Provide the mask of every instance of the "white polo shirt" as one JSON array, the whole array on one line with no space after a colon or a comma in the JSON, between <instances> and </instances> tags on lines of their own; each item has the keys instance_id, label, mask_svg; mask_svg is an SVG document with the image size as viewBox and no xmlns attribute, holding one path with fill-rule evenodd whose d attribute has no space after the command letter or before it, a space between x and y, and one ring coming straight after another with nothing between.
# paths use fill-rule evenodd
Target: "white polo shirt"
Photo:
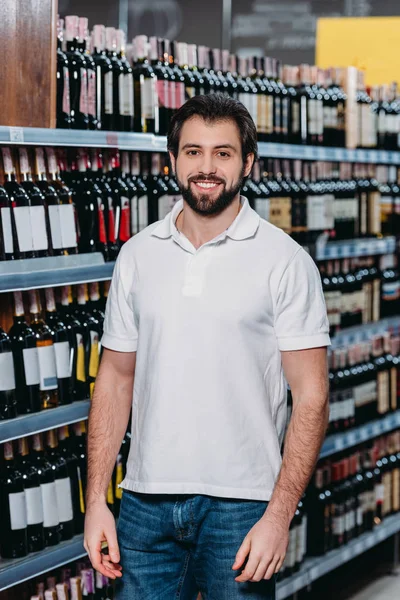
<instances>
[{"instance_id":1,"label":"white polo shirt","mask_svg":"<svg viewBox=\"0 0 400 600\"><path fill-rule=\"evenodd\" d=\"M125 244L118 257L107 304L102 343L107 348L122 352L137 351L133 398L132 439L126 475L121 487L141 493L199 494L238 499L269 500L281 465L281 448L286 416L286 384L282 368L280 351L297 350L330 345L329 329L319 273L312 259L298 244L282 231L259 217L242 196L242 208L234 222L225 232L196 250L189 240L176 229L175 222L184 202L179 202L165 219L148 227Z\"/></svg>"}]
</instances>

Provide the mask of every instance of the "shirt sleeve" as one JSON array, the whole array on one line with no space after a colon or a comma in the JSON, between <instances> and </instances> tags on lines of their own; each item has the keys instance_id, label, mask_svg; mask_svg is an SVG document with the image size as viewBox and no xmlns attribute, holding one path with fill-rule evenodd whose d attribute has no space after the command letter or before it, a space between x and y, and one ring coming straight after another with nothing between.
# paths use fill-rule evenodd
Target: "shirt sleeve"
<instances>
[{"instance_id":1,"label":"shirt sleeve","mask_svg":"<svg viewBox=\"0 0 400 600\"><path fill-rule=\"evenodd\" d=\"M133 352L137 350L138 329L135 322L134 313L130 291L134 277L134 263L130 260L129 269L124 268L123 259L124 252L121 251L117 260L114 270L106 306L104 325L104 332L102 338L102 345L109 349L122 352Z\"/></svg>"},{"instance_id":2,"label":"shirt sleeve","mask_svg":"<svg viewBox=\"0 0 400 600\"><path fill-rule=\"evenodd\" d=\"M275 320L275 331L278 342L278 346L281 351L287 351L330 346L329 327L320 274L314 262L304 249L300 248L287 267L281 279L278 289Z\"/></svg>"}]
</instances>

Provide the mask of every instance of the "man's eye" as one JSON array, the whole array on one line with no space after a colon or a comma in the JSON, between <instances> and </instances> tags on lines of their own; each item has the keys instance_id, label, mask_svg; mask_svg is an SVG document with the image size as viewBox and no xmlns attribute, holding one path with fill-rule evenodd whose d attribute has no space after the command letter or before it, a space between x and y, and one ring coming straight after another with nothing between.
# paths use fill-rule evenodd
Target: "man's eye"
<instances>
[{"instance_id":1,"label":"man's eye","mask_svg":"<svg viewBox=\"0 0 400 600\"><path fill-rule=\"evenodd\" d=\"M191 156L194 156L198 154L198 151L196 150L189 150L187 154Z\"/></svg>"},{"instance_id":2,"label":"man's eye","mask_svg":"<svg viewBox=\"0 0 400 600\"><path fill-rule=\"evenodd\" d=\"M227 152L222 151L220 153L219 151L219 155L223 158L226 158L230 156Z\"/></svg>"}]
</instances>

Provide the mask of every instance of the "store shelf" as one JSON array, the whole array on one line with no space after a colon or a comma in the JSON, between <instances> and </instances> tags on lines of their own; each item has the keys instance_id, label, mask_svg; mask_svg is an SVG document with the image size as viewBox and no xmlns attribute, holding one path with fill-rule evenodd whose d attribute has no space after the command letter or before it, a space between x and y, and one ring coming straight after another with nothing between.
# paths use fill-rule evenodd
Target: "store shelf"
<instances>
[{"instance_id":1,"label":"store shelf","mask_svg":"<svg viewBox=\"0 0 400 600\"><path fill-rule=\"evenodd\" d=\"M108 148L118 148L127 150L150 151L167 151L166 137L150 134L98 131L94 131L12 127L0 126L0 144L21 145L78 146ZM400 152L380 150L354 150L343 148L336 148L259 142L259 156L277 158L328 161L336 161L389 164L400 164Z\"/></svg>"},{"instance_id":2,"label":"store shelf","mask_svg":"<svg viewBox=\"0 0 400 600\"><path fill-rule=\"evenodd\" d=\"M369 323L347 328L341 331L337 331L331 340L332 344L331 347L332 349L368 340L370 338L375 335L383 334L387 330L400 327L400 315L398 316L384 318L376 322Z\"/></svg>"},{"instance_id":3,"label":"store shelf","mask_svg":"<svg viewBox=\"0 0 400 600\"><path fill-rule=\"evenodd\" d=\"M0 292L6 292L19 290L34 289L95 281L107 280L111 279L115 262L105 262L102 253L90 253L67 256L48 257L0 262Z\"/></svg>"},{"instance_id":4,"label":"store shelf","mask_svg":"<svg viewBox=\"0 0 400 600\"><path fill-rule=\"evenodd\" d=\"M379 419L358 427L352 429L348 431L328 436L325 441L321 450L320 458L325 458L333 454L354 446L361 443L387 433L395 429L400 427L400 410Z\"/></svg>"},{"instance_id":5,"label":"store shelf","mask_svg":"<svg viewBox=\"0 0 400 600\"><path fill-rule=\"evenodd\" d=\"M364 256L390 254L396 252L396 239L393 235L382 238L378 239L373 238L369 239L358 239L333 242L329 242L325 244L317 244L315 260L326 260Z\"/></svg>"},{"instance_id":6,"label":"store shelf","mask_svg":"<svg viewBox=\"0 0 400 600\"><path fill-rule=\"evenodd\" d=\"M33 577L38 576L49 571L57 568L67 563L77 560L86 555L83 545L83 535L79 535L70 540L62 543L54 547L48 548L43 551L31 554L24 558L11 560L0 560L0 591L21 583Z\"/></svg>"},{"instance_id":7,"label":"store shelf","mask_svg":"<svg viewBox=\"0 0 400 600\"><path fill-rule=\"evenodd\" d=\"M90 400L71 403L72 404L27 415L20 416L15 419L0 421L0 444L11 440L56 428L77 422L87 419L90 405Z\"/></svg>"},{"instance_id":8,"label":"store shelf","mask_svg":"<svg viewBox=\"0 0 400 600\"><path fill-rule=\"evenodd\" d=\"M277 587L277 600L282 600L295 593L331 571L346 563L400 531L400 517L396 514L387 518L384 522L371 532L366 533L357 538L342 548L330 552L325 556L307 559L299 572L293 576L279 583Z\"/></svg>"}]
</instances>

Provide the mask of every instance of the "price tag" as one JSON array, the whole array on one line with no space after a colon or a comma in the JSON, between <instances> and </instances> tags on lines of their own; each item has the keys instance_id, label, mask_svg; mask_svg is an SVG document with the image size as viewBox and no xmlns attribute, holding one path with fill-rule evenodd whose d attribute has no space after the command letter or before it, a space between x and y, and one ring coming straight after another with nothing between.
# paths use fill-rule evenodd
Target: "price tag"
<instances>
[{"instance_id":1,"label":"price tag","mask_svg":"<svg viewBox=\"0 0 400 600\"><path fill-rule=\"evenodd\" d=\"M377 539L380 541L384 540L386 538L385 531L383 529L379 529L377 532Z\"/></svg>"},{"instance_id":2,"label":"price tag","mask_svg":"<svg viewBox=\"0 0 400 600\"><path fill-rule=\"evenodd\" d=\"M339 149L335 149L334 154L335 159L338 161L343 161L343 158L344 154L343 150Z\"/></svg>"},{"instance_id":3,"label":"price tag","mask_svg":"<svg viewBox=\"0 0 400 600\"><path fill-rule=\"evenodd\" d=\"M118 147L118 134L116 133L108 132L106 135L106 144L109 145L107 146Z\"/></svg>"},{"instance_id":4,"label":"price tag","mask_svg":"<svg viewBox=\"0 0 400 600\"><path fill-rule=\"evenodd\" d=\"M354 445L356 442L356 436L354 432L349 432L347 435L347 443L350 447L350 445Z\"/></svg>"},{"instance_id":5,"label":"price tag","mask_svg":"<svg viewBox=\"0 0 400 600\"><path fill-rule=\"evenodd\" d=\"M364 441L369 438L368 431L364 428L365 429L361 429L359 433L360 441Z\"/></svg>"},{"instance_id":6,"label":"price tag","mask_svg":"<svg viewBox=\"0 0 400 600\"><path fill-rule=\"evenodd\" d=\"M379 423L374 423L372 427L372 434L375 436L379 435L381 432L381 427Z\"/></svg>"},{"instance_id":7,"label":"price tag","mask_svg":"<svg viewBox=\"0 0 400 600\"><path fill-rule=\"evenodd\" d=\"M345 446L344 442L342 437L340 437L335 440L335 450L338 451L342 450Z\"/></svg>"},{"instance_id":8,"label":"price tag","mask_svg":"<svg viewBox=\"0 0 400 600\"><path fill-rule=\"evenodd\" d=\"M9 128L10 142L17 143L23 143L24 141L24 132L23 128L19 127L11 127Z\"/></svg>"},{"instance_id":9,"label":"price tag","mask_svg":"<svg viewBox=\"0 0 400 600\"><path fill-rule=\"evenodd\" d=\"M355 153L355 157L357 162L363 162L366 160L366 156L364 152L361 150L356 150Z\"/></svg>"},{"instance_id":10,"label":"price tag","mask_svg":"<svg viewBox=\"0 0 400 600\"><path fill-rule=\"evenodd\" d=\"M345 562L349 561L352 555L352 554L349 548L344 548L342 551L343 562Z\"/></svg>"},{"instance_id":11,"label":"price tag","mask_svg":"<svg viewBox=\"0 0 400 600\"><path fill-rule=\"evenodd\" d=\"M363 544L361 542L357 542L354 548L354 554L357 555L362 553L363 549Z\"/></svg>"}]
</instances>

